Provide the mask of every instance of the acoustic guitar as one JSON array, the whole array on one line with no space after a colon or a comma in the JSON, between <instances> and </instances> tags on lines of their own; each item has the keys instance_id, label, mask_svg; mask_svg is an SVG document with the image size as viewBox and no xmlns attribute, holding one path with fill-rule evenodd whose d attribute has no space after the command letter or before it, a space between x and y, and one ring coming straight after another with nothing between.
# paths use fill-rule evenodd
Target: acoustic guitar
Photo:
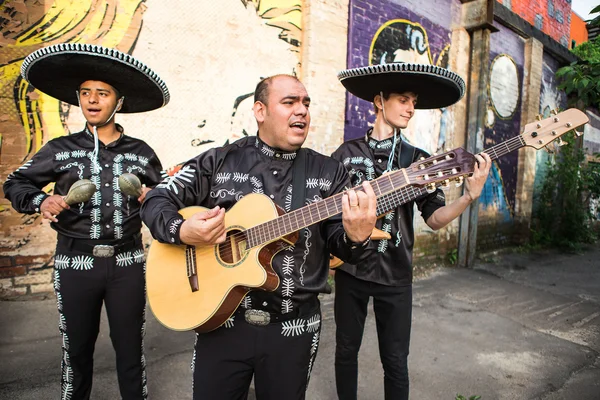
<instances>
[{"instance_id":1,"label":"acoustic guitar","mask_svg":"<svg viewBox=\"0 0 600 400\"><path fill-rule=\"evenodd\" d=\"M148 254L146 275L147 293L150 307L157 319L168 328L181 331L192 330L206 332L216 329L230 317L250 290L273 291L279 286L279 278L271 266L272 259L280 251L296 241L297 231L342 212L342 193L286 213L265 195L253 193L245 196L225 213L226 242L217 245L197 246L164 244L153 240ZM415 162L406 168L386 174L370 182L377 197L378 216L425 191L434 191L438 185L447 186L453 181L462 181L463 177L472 173L476 158L463 149L459 148L448 152ZM489 150L488 154L495 158L524 146L543 147L564 133L589 121L581 111L571 109L548 119L527 125L523 134ZM205 207L194 206L181 209L180 213L185 219L198 212L205 211Z\"/></svg>"},{"instance_id":2,"label":"acoustic guitar","mask_svg":"<svg viewBox=\"0 0 600 400\"><path fill-rule=\"evenodd\" d=\"M588 117L582 112L576 109L570 109L561 113L535 123L531 123L527 125L524 134L508 140L483 151L489 155L492 161L516 149L526 146L534 147L538 150L547 145L555 139L559 139L558 143L559 147L565 144L559 137L563 134L580 126L588 122ZM379 218L401 205L415 200L431 191L426 187L422 187L408 186L394 192L384 195L377 200L377 214ZM376 229L373 230L372 240L390 239L389 233ZM330 269L336 269L345 262L330 254ZM553 126L553 130L548 131L550 122L561 124L559 123L563 122L562 126ZM525 136L528 131L531 131L531 136ZM389 237L381 237L386 233ZM458 181L457 187L463 182ZM582 135L577 133L578 136Z\"/></svg>"}]
</instances>

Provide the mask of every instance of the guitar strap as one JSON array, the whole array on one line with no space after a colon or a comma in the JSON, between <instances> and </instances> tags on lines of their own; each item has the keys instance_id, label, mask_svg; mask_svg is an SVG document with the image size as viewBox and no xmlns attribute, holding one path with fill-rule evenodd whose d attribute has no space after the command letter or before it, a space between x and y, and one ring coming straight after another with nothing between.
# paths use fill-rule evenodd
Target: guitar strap
<instances>
[{"instance_id":1,"label":"guitar strap","mask_svg":"<svg viewBox=\"0 0 600 400\"><path fill-rule=\"evenodd\" d=\"M292 193L291 211L302 207L304 202L306 189L306 162L305 149L300 148L297 153L292 166L293 170ZM302 239L304 230L302 228L299 232L298 241Z\"/></svg>"},{"instance_id":2,"label":"guitar strap","mask_svg":"<svg viewBox=\"0 0 600 400\"><path fill-rule=\"evenodd\" d=\"M302 207L304 202L305 195L306 181L306 172L305 149L300 148L297 152L293 165L292 197L291 210L294 210Z\"/></svg>"}]
</instances>

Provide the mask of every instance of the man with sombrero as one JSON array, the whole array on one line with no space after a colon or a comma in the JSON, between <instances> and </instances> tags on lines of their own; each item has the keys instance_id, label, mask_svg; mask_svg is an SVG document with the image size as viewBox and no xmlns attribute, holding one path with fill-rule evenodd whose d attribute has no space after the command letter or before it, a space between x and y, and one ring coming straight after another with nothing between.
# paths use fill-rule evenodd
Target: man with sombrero
<instances>
[{"instance_id":1,"label":"man with sombrero","mask_svg":"<svg viewBox=\"0 0 600 400\"><path fill-rule=\"evenodd\" d=\"M335 273L336 354L335 363L337 393L340 399L357 399L357 358L362 339L369 298L373 297L381 360L384 370L384 398L397 400L408 399L409 385L407 362L410 341L412 298L412 253L414 238L413 216L415 203L427 225L434 230L442 228L463 212L480 194L492 164L488 155L475 155L479 165L475 167L473 176L468 178L464 194L451 204L445 205L444 193L439 189L400 206L377 222L376 227L390 233L391 239L373 240L356 264L343 264ZM331 156L345 164L354 187L364 180L372 180L389 171L405 168L418 159L430 156L402 139L400 130L406 128L416 109L430 109L447 107L456 102L463 96L465 89L464 81L453 72L436 66L406 63L393 63L351 69L340 72L338 78L349 92L360 98L374 103L376 118L373 128L368 129L364 137L345 142Z\"/></svg>"},{"instance_id":2,"label":"man with sombrero","mask_svg":"<svg viewBox=\"0 0 600 400\"><path fill-rule=\"evenodd\" d=\"M99 46L80 44L59 44L37 50L24 59L21 71L23 77L37 89L66 103L80 106L87 122L84 131L51 140L30 160L9 176L4 184L4 193L17 211L30 214L40 213L57 232L54 283L60 319L59 326L62 337L62 378L61 387L63 399L89 399L92 387L93 351L99 330L100 312L104 302L110 326L110 334L115 352L120 392L123 399L146 399L147 395L143 340L145 321L144 251L141 239L139 209L147 191L161 181L161 165L154 151L143 141L124 134L124 129L113 120L116 112L128 113L143 112L159 108L168 103L169 95L166 85L152 70L128 54ZM122 191L118 178L124 174L133 174L146 186L140 195ZM63 196L85 178L93 183L89 196L76 192L71 207ZM55 182L53 196L41 190L51 182Z\"/></svg>"}]
</instances>

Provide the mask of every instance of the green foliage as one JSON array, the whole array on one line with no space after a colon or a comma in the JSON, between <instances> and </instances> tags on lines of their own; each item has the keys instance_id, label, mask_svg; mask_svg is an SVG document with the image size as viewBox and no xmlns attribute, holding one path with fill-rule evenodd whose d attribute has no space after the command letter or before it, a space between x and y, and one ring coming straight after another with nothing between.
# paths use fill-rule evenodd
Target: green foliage
<instances>
[{"instance_id":1,"label":"green foliage","mask_svg":"<svg viewBox=\"0 0 600 400\"><path fill-rule=\"evenodd\" d=\"M454 265L457 263L458 255L458 249L454 249L450 251L449 251L446 256L447 261L452 265Z\"/></svg>"},{"instance_id":2,"label":"green foliage","mask_svg":"<svg viewBox=\"0 0 600 400\"><path fill-rule=\"evenodd\" d=\"M455 400L480 400L481 398L481 396L477 395L472 396L468 397L468 398L460 394L457 394L455 398Z\"/></svg>"},{"instance_id":3,"label":"green foliage","mask_svg":"<svg viewBox=\"0 0 600 400\"><path fill-rule=\"evenodd\" d=\"M563 67L557 70L556 75L559 82L558 88L565 91L569 98L569 105L582 109L589 107L600 108L600 36L594 40L587 42L575 47L572 51L580 60L575 61L568 66ZM600 16L596 16L590 23L590 25L600 26ZM600 5L592 10L592 14L600 12Z\"/></svg>"},{"instance_id":4,"label":"green foliage","mask_svg":"<svg viewBox=\"0 0 600 400\"><path fill-rule=\"evenodd\" d=\"M590 202L592 198L600 198L600 164L586 163L583 150L577 146L576 139L571 135L566 135L565 141L569 144L561 147L559 152L548 161L548 172L542 187L539 199L540 204L534 217L533 232L532 240L534 244L550 245L577 251L582 243L590 243L597 240L597 233L594 226L595 217L590 210Z\"/></svg>"}]
</instances>

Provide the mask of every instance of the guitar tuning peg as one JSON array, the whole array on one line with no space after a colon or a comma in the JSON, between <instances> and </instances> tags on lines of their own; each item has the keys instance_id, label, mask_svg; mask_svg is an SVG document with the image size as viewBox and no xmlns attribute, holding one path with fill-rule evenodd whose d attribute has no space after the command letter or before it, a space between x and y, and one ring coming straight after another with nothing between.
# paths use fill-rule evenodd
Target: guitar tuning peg
<instances>
[{"instance_id":1,"label":"guitar tuning peg","mask_svg":"<svg viewBox=\"0 0 600 400\"><path fill-rule=\"evenodd\" d=\"M425 157L422 156L422 158L421 156L419 160L421 161L425 160Z\"/></svg>"},{"instance_id":2,"label":"guitar tuning peg","mask_svg":"<svg viewBox=\"0 0 600 400\"><path fill-rule=\"evenodd\" d=\"M557 143L558 146L561 147L568 144L568 142L563 141L562 138L559 137Z\"/></svg>"},{"instance_id":3,"label":"guitar tuning peg","mask_svg":"<svg viewBox=\"0 0 600 400\"><path fill-rule=\"evenodd\" d=\"M451 180L447 179L442 182L442 189L445 190L449 189L450 187L450 181Z\"/></svg>"},{"instance_id":4,"label":"guitar tuning peg","mask_svg":"<svg viewBox=\"0 0 600 400\"><path fill-rule=\"evenodd\" d=\"M557 109L553 109L549 112L553 115L557 115L558 112Z\"/></svg>"},{"instance_id":5,"label":"guitar tuning peg","mask_svg":"<svg viewBox=\"0 0 600 400\"><path fill-rule=\"evenodd\" d=\"M555 152L556 151L549 146L551 145L546 145L545 147L545 151L546 150L548 154L554 154Z\"/></svg>"},{"instance_id":6,"label":"guitar tuning peg","mask_svg":"<svg viewBox=\"0 0 600 400\"><path fill-rule=\"evenodd\" d=\"M584 132L582 131L580 131L574 130L576 137L580 137L582 136Z\"/></svg>"},{"instance_id":7,"label":"guitar tuning peg","mask_svg":"<svg viewBox=\"0 0 600 400\"><path fill-rule=\"evenodd\" d=\"M541 121L542 120L542 116L540 115L536 115L536 119L537 121Z\"/></svg>"},{"instance_id":8,"label":"guitar tuning peg","mask_svg":"<svg viewBox=\"0 0 600 400\"><path fill-rule=\"evenodd\" d=\"M433 183L426 185L426 190L428 193L432 193L436 191L436 185Z\"/></svg>"},{"instance_id":9,"label":"guitar tuning peg","mask_svg":"<svg viewBox=\"0 0 600 400\"><path fill-rule=\"evenodd\" d=\"M461 176L457 178L455 185L456 187L460 187L464 182L464 178Z\"/></svg>"}]
</instances>

